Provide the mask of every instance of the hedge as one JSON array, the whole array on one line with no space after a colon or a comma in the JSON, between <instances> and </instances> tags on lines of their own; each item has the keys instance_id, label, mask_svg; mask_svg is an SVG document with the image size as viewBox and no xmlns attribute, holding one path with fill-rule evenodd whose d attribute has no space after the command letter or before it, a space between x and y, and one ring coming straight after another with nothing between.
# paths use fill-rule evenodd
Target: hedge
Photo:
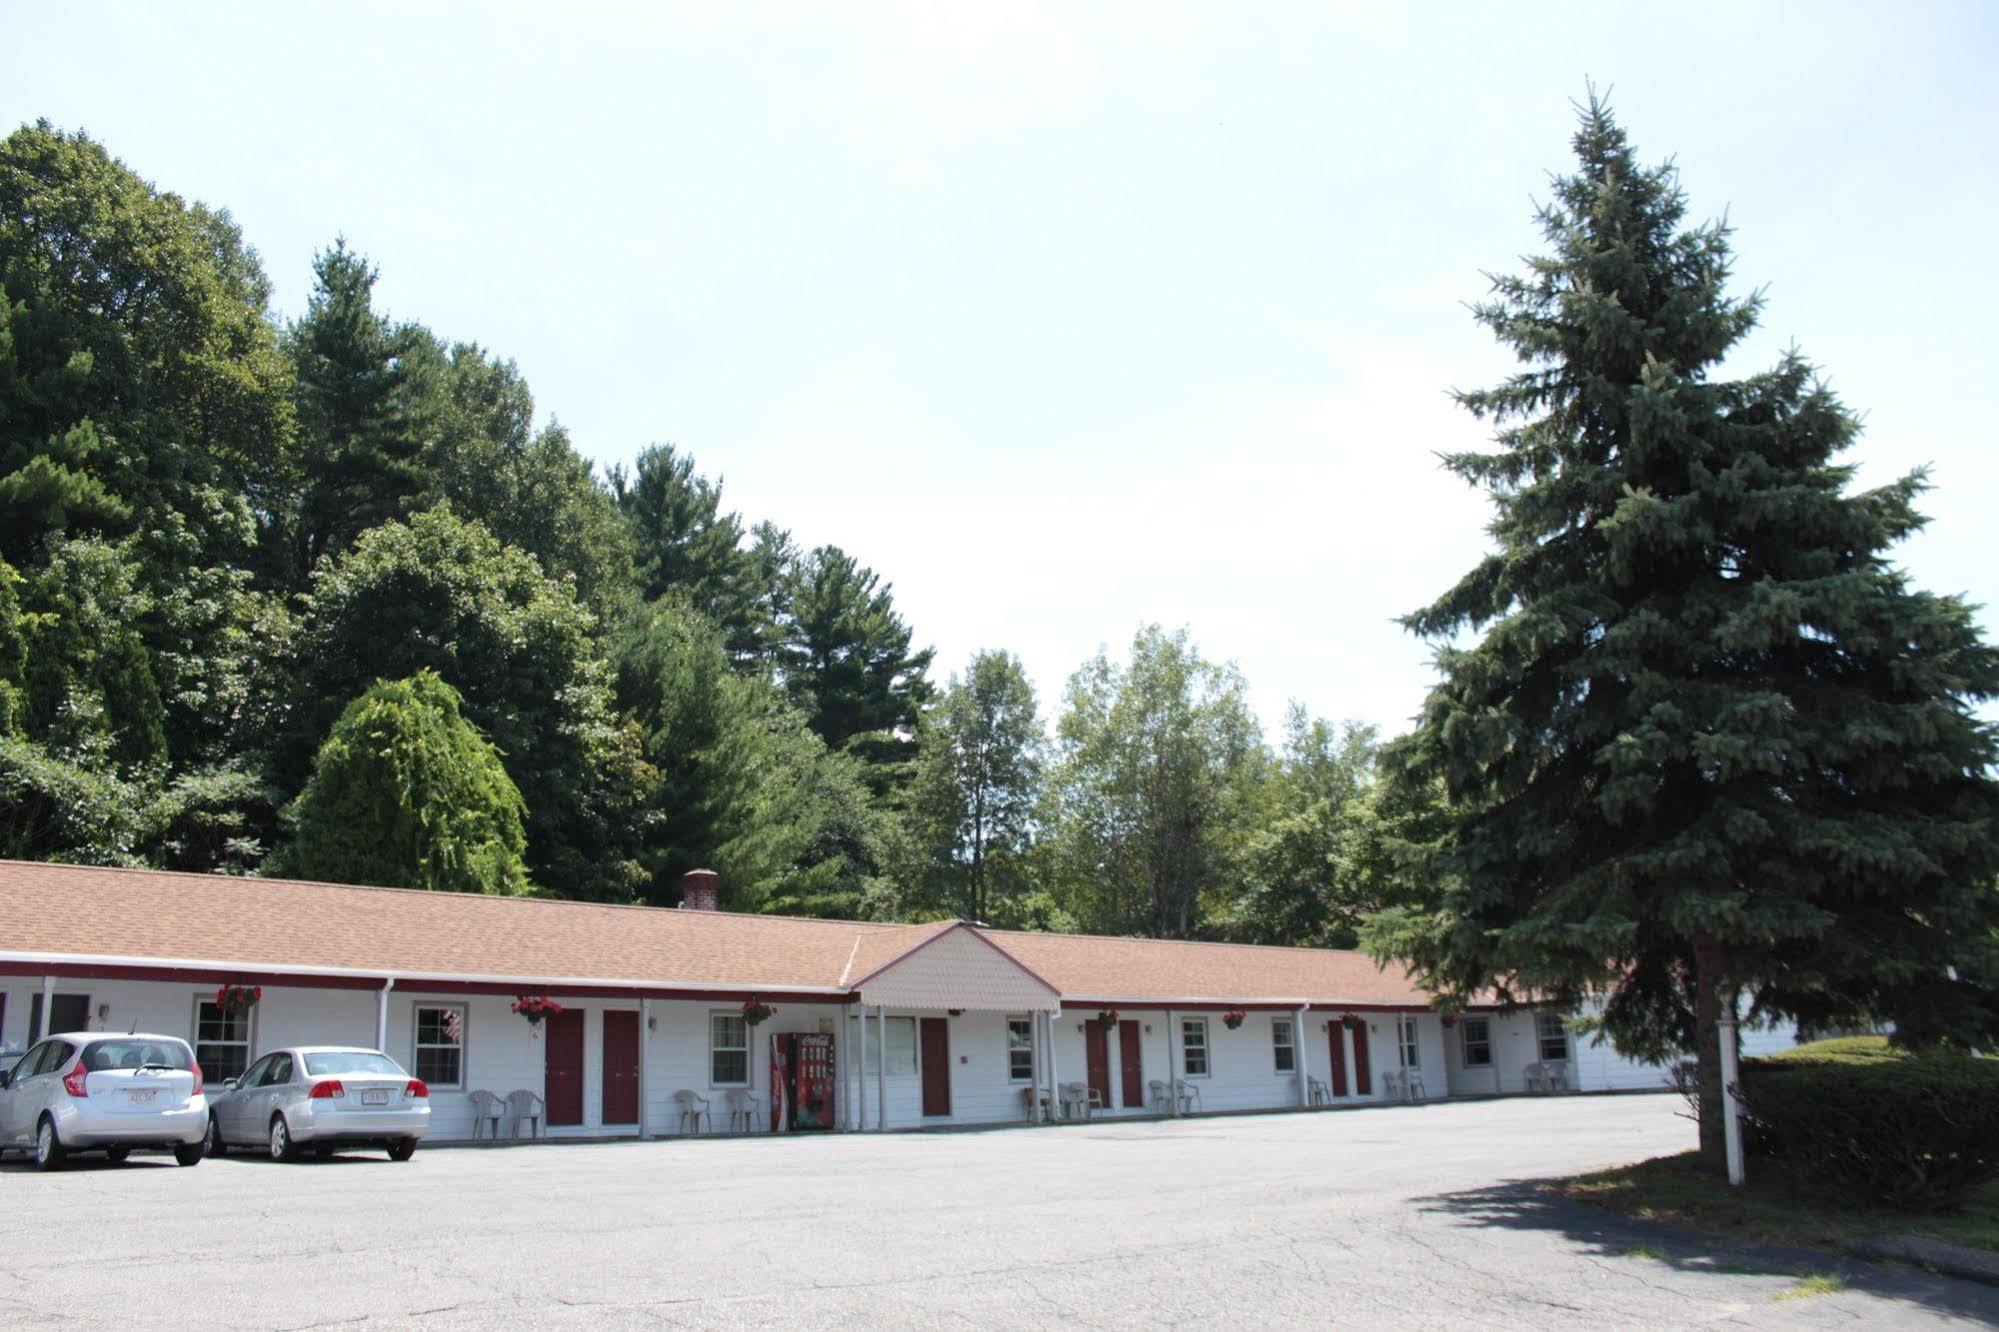
<instances>
[{"instance_id":1,"label":"hedge","mask_svg":"<svg viewBox=\"0 0 1999 1332\"><path fill-rule=\"evenodd\" d=\"M1783 1056L1746 1062L1740 1084L1752 1148L1790 1161L1859 1202L1915 1207L1935 1204L1999 1176L1999 1060L1956 1054L1900 1055L1877 1050Z\"/></svg>"}]
</instances>

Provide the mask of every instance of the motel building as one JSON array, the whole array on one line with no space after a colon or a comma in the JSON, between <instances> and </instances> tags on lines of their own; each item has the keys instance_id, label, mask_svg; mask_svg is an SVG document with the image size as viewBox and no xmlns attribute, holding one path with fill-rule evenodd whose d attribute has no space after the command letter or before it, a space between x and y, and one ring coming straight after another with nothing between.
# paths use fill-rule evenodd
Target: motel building
<instances>
[{"instance_id":1,"label":"motel building","mask_svg":"<svg viewBox=\"0 0 1999 1332\"><path fill-rule=\"evenodd\" d=\"M272 1048L311 1043L379 1047L430 1086L433 1142L488 1136L641 1137L736 1131L872 1130L1327 1107L1549 1090L1602 1091L1662 1087L1666 1073L1568 1029L1560 1013L1476 1008L1444 1020L1405 974L1354 952L1015 932L955 921L902 925L719 912L714 874L690 873L682 908L661 909L0 860L0 1049L17 1053L51 1030L149 1031L187 1038L212 1089ZM224 1009L217 1000L223 986L261 989L251 1007ZM493 1111L517 1091L542 1122ZM536 1021L514 1009L525 998L560 1006Z\"/></svg>"}]
</instances>

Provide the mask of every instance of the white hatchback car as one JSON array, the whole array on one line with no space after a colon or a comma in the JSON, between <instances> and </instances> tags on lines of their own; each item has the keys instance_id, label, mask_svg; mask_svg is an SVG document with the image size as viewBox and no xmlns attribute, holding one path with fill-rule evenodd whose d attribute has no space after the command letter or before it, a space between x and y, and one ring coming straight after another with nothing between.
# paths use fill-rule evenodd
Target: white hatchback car
<instances>
[{"instance_id":1,"label":"white hatchback car","mask_svg":"<svg viewBox=\"0 0 1999 1332\"><path fill-rule=\"evenodd\" d=\"M371 1145L385 1148L392 1161L407 1161L429 1129L429 1088L382 1052L358 1047L301 1046L266 1053L210 1100L208 1152L219 1157L230 1147L259 1146L275 1160L290 1160L302 1146L324 1157L341 1147Z\"/></svg>"},{"instance_id":2,"label":"white hatchback car","mask_svg":"<svg viewBox=\"0 0 1999 1332\"><path fill-rule=\"evenodd\" d=\"M39 1169L58 1169L71 1153L102 1150L113 1161L123 1160L134 1148L171 1148L179 1165L192 1166L202 1160L208 1115L200 1071L187 1042L170 1035L85 1032L55 1034L33 1045L10 1070L0 1074L0 1149L27 1148Z\"/></svg>"}]
</instances>

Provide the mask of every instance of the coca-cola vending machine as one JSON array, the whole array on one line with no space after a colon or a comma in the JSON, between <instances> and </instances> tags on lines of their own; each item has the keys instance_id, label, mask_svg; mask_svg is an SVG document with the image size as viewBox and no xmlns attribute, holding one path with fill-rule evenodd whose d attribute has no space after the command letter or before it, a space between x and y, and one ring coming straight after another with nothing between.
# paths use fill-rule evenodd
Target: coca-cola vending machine
<instances>
[{"instance_id":1,"label":"coca-cola vending machine","mask_svg":"<svg viewBox=\"0 0 1999 1332\"><path fill-rule=\"evenodd\" d=\"M776 1033L771 1036L771 1072L773 1127L782 1131L836 1129L834 1037L827 1033Z\"/></svg>"}]
</instances>

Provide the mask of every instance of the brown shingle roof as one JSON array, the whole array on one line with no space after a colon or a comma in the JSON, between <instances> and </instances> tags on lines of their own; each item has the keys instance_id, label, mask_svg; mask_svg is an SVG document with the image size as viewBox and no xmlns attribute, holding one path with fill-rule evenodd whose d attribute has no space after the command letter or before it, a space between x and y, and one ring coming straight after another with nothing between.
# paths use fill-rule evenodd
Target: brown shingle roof
<instances>
[{"instance_id":1,"label":"brown shingle roof","mask_svg":"<svg viewBox=\"0 0 1999 1332\"><path fill-rule=\"evenodd\" d=\"M1163 1001L1176 999L1237 1001L1297 999L1323 1003L1385 1004L1426 1006L1428 998L1399 967L1383 970L1362 953L1336 950L988 930L989 936L1069 997Z\"/></svg>"},{"instance_id":2,"label":"brown shingle roof","mask_svg":"<svg viewBox=\"0 0 1999 1332\"><path fill-rule=\"evenodd\" d=\"M843 993L856 981L952 926L948 921L915 926L494 897L297 881L0 861L0 959L53 955L416 977L650 985L666 988L809 990ZM1382 970L1361 954L1324 950L985 930L984 935L1066 996L1080 999L1258 1001L1422 1005L1426 998L1399 969Z\"/></svg>"}]
</instances>

